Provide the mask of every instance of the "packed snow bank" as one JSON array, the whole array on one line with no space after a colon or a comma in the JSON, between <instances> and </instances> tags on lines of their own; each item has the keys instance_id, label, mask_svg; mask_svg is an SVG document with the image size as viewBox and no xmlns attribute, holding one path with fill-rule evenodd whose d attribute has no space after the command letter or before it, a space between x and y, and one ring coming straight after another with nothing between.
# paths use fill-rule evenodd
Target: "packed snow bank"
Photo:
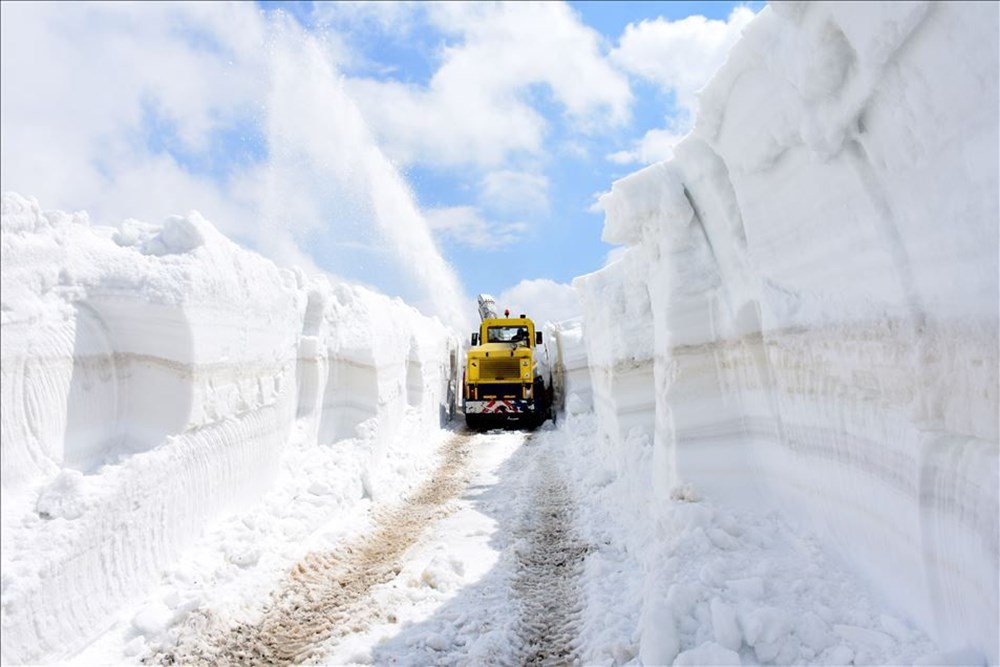
<instances>
[{"instance_id":1,"label":"packed snow bank","mask_svg":"<svg viewBox=\"0 0 1000 667\"><path fill-rule=\"evenodd\" d=\"M655 665L725 665L730 664L837 665L961 664L968 654L941 654L927 636L865 589L867 585L829 555L811 531L796 530L778 513L728 507L699 496L692 487L678 487L669 498L658 497L635 469L616 473L613 467L592 465L601 455L594 413L568 414L558 430L541 434L542 443L552 438L562 449L564 472L577 497L580 537L588 546L581 582L583 607L577 651L583 664L636 664ZM649 466L652 446L646 438L630 443L639 453L630 463Z\"/></svg>"},{"instance_id":2,"label":"packed snow bank","mask_svg":"<svg viewBox=\"0 0 1000 667\"><path fill-rule=\"evenodd\" d=\"M42 211L36 201L5 193L2 202L2 448L3 611L2 656L5 663L46 661L72 654L110 624L115 612L147 591L166 566L209 525L227 513L251 507L271 489L289 456L302 467L291 475L307 482L315 497L340 493L340 505L377 495L399 480L381 471L402 422L436 428L448 414L456 343L446 328L401 303L352 286L305 279L231 243L196 213L167 220L161 227L129 220L116 229L90 225L86 215ZM348 475L325 452L348 441L364 449Z\"/></svg>"},{"instance_id":3,"label":"packed snow bank","mask_svg":"<svg viewBox=\"0 0 1000 667\"><path fill-rule=\"evenodd\" d=\"M586 347L583 337L582 318L575 318L556 323L550 323L546 328L547 348L551 348L554 394L554 400L557 410L575 414L591 411L593 407L591 380Z\"/></svg>"},{"instance_id":4,"label":"packed snow bank","mask_svg":"<svg viewBox=\"0 0 1000 667\"><path fill-rule=\"evenodd\" d=\"M617 182L605 199L605 240L629 246L621 261L575 281L583 303L585 336L603 445L597 450L619 471L660 498L686 483L719 502L779 510L812 526L880 591L948 648L970 645L995 664L1000 658L998 643L998 6L993 3L779 3L762 11L703 94L695 130L675 148L675 160L650 167Z\"/></svg>"}]
</instances>

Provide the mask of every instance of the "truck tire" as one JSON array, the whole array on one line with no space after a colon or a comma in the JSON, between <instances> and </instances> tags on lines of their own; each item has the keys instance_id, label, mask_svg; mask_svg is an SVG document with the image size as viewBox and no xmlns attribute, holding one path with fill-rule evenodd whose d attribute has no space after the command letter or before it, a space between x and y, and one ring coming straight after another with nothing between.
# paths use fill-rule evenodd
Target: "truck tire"
<instances>
[{"instance_id":1,"label":"truck tire","mask_svg":"<svg viewBox=\"0 0 1000 667\"><path fill-rule=\"evenodd\" d=\"M466 425L468 429L473 430L483 430L483 421L481 415L477 414L467 413L465 416Z\"/></svg>"},{"instance_id":2,"label":"truck tire","mask_svg":"<svg viewBox=\"0 0 1000 667\"><path fill-rule=\"evenodd\" d=\"M528 419L529 428L533 430L542 425L549 416L550 412L551 404L549 397L549 393L545 386L544 379L540 376L534 378L533 386L534 406L533 414Z\"/></svg>"}]
</instances>

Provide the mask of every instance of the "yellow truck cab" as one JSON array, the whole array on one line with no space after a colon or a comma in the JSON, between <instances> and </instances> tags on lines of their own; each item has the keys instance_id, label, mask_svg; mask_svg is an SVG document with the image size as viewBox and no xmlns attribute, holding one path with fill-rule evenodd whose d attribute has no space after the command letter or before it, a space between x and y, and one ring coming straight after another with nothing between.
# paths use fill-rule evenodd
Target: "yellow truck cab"
<instances>
[{"instance_id":1,"label":"yellow truck cab","mask_svg":"<svg viewBox=\"0 0 1000 667\"><path fill-rule=\"evenodd\" d=\"M521 422L533 427L539 425L549 414L551 407L551 381L546 382L535 348L542 345L542 332L536 331L534 322L523 314L518 317L510 317L507 311L504 317L496 317L495 308L483 308L484 297L492 304L492 298L487 295L480 295L480 312L482 319L478 332L473 332L465 370L463 404L467 425L474 429L502 425L511 422Z\"/></svg>"}]
</instances>

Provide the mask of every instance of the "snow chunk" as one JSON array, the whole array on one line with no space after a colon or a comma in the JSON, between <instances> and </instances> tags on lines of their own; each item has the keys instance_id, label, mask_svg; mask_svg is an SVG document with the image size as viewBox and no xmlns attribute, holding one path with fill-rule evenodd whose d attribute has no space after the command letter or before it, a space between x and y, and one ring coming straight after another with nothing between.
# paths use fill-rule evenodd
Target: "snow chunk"
<instances>
[{"instance_id":1,"label":"snow chunk","mask_svg":"<svg viewBox=\"0 0 1000 667\"><path fill-rule=\"evenodd\" d=\"M747 645L754 646L760 643L773 643L789 633L792 627L791 619L785 610L774 607L765 607L740 614L740 622Z\"/></svg>"},{"instance_id":2,"label":"snow chunk","mask_svg":"<svg viewBox=\"0 0 1000 667\"><path fill-rule=\"evenodd\" d=\"M673 662L674 666L694 666L713 665L726 666L743 664L738 653L714 642L706 642L696 648L687 650L679 654Z\"/></svg>"},{"instance_id":3,"label":"snow chunk","mask_svg":"<svg viewBox=\"0 0 1000 667\"><path fill-rule=\"evenodd\" d=\"M644 623L639 655L643 664L652 665L662 665L671 664L680 651L680 642L672 615L668 611L647 616Z\"/></svg>"},{"instance_id":4,"label":"snow chunk","mask_svg":"<svg viewBox=\"0 0 1000 667\"><path fill-rule=\"evenodd\" d=\"M669 236L690 222L693 212L680 176L673 167L664 162L650 166L615 182L610 193L602 196L600 201L606 213L606 218L602 239L608 243L630 245L640 242L644 228Z\"/></svg>"},{"instance_id":5,"label":"snow chunk","mask_svg":"<svg viewBox=\"0 0 1000 667\"><path fill-rule=\"evenodd\" d=\"M83 515L87 505L83 497L83 488L84 476L81 472L71 469L63 469L53 481L42 490L36 503L36 510L39 516L45 519L63 518L68 519L76 519Z\"/></svg>"},{"instance_id":6,"label":"snow chunk","mask_svg":"<svg viewBox=\"0 0 1000 667\"><path fill-rule=\"evenodd\" d=\"M421 573L420 578L421 582L433 589L445 592L452 590L459 586L464 568L460 560L436 555Z\"/></svg>"},{"instance_id":7,"label":"snow chunk","mask_svg":"<svg viewBox=\"0 0 1000 667\"><path fill-rule=\"evenodd\" d=\"M187 216L170 216L164 223L161 232L143 244L142 249L145 254L158 256L174 254L182 254L191 252L205 244L208 238L218 234L213 225L196 212L192 212Z\"/></svg>"},{"instance_id":8,"label":"snow chunk","mask_svg":"<svg viewBox=\"0 0 1000 667\"><path fill-rule=\"evenodd\" d=\"M759 577L748 577L750 578L736 579L727 581L726 586L733 594L737 599L752 600L760 600L764 595L764 581Z\"/></svg>"},{"instance_id":9,"label":"snow chunk","mask_svg":"<svg viewBox=\"0 0 1000 667\"><path fill-rule=\"evenodd\" d=\"M0 228L5 233L15 233L34 232L44 225L47 225L47 221L42 214L38 201L33 198L27 198L15 193L4 193L0 207L2 211L2 222Z\"/></svg>"},{"instance_id":10,"label":"snow chunk","mask_svg":"<svg viewBox=\"0 0 1000 667\"><path fill-rule=\"evenodd\" d=\"M685 502L698 502L702 500L702 496L694 486L690 484L681 484L674 487L670 493L670 498L673 500Z\"/></svg>"},{"instance_id":11,"label":"snow chunk","mask_svg":"<svg viewBox=\"0 0 1000 667\"><path fill-rule=\"evenodd\" d=\"M442 652L447 650L454 644L442 634L438 633L434 633L427 637L425 643L427 647L439 652Z\"/></svg>"},{"instance_id":12,"label":"snow chunk","mask_svg":"<svg viewBox=\"0 0 1000 667\"><path fill-rule=\"evenodd\" d=\"M160 232L161 227L130 218L122 222L112 236L112 240L118 245L122 247L136 247L140 248L149 243Z\"/></svg>"},{"instance_id":13,"label":"snow chunk","mask_svg":"<svg viewBox=\"0 0 1000 667\"><path fill-rule=\"evenodd\" d=\"M803 645L807 647L816 655L821 653L838 641L826 623L815 613L811 611L807 611L798 617L796 624L796 633Z\"/></svg>"},{"instance_id":14,"label":"snow chunk","mask_svg":"<svg viewBox=\"0 0 1000 667\"><path fill-rule=\"evenodd\" d=\"M883 633L876 630L848 625L838 624L833 627L834 632L845 640L849 641L853 644L866 644L874 646L884 651L890 649L894 643L891 637Z\"/></svg>"},{"instance_id":15,"label":"snow chunk","mask_svg":"<svg viewBox=\"0 0 1000 667\"><path fill-rule=\"evenodd\" d=\"M261 556L261 550L255 546L238 542L227 544L225 550L225 556L227 561L241 568L246 568L257 564Z\"/></svg>"},{"instance_id":16,"label":"snow chunk","mask_svg":"<svg viewBox=\"0 0 1000 667\"><path fill-rule=\"evenodd\" d=\"M160 640L167 629L175 620L176 614L162 602L157 601L142 608L132 619L132 627L140 634L150 640Z\"/></svg>"},{"instance_id":17,"label":"snow chunk","mask_svg":"<svg viewBox=\"0 0 1000 667\"><path fill-rule=\"evenodd\" d=\"M716 642L724 648L734 651L738 651L742 645L743 641L742 633L738 624L735 610L729 605L717 598L713 598L710 604L713 631Z\"/></svg>"}]
</instances>

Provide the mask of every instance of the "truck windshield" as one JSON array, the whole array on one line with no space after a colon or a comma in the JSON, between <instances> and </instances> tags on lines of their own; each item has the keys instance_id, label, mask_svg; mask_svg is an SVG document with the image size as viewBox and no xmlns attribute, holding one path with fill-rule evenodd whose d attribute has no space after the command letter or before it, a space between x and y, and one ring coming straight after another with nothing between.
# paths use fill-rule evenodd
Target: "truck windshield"
<instances>
[{"instance_id":1,"label":"truck windshield","mask_svg":"<svg viewBox=\"0 0 1000 667\"><path fill-rule=\"evenodd\" d=\"M487 334L487 343L511 343L527 345L529 340L527 327L521 326L504 326L500 327L488 327Z\"/></svg>"}]
</instances>

